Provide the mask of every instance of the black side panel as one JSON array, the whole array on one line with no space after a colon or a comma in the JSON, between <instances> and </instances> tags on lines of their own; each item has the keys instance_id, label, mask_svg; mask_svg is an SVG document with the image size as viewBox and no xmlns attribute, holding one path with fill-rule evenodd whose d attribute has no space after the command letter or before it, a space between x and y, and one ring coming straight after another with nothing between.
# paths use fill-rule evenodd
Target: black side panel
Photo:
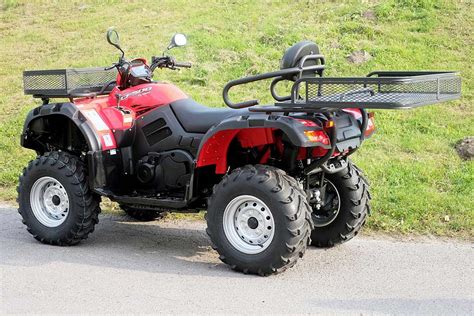
<instances>
[{"instance_id":1,"label":"black side panel","mask_svg":"<svg viewBox=\"0 0 474 316\"><path fill-rule=\"evenodd\" d=\"M164 119L162 118L160 118L156 120L143 126L143 131L144 133L147 137L165 126L166 126L166 123Z\"/></svg>"},{"instance_id":2,"label":"black side panel","mask_svg":"<svg viewBox=\"0 0 474 316\"><path fill-rule=\"evenodd\" d=\"M154 132L147 136L147 140L149 145L151 146L156 144L164 140L168 137L172 135L171 129L169 127L165 127L163 128L158 130Z\"/></svg>"},{"instance_id":3,"label":"black side panel","mask_svg":"<svg viewBox=\"0 0 474 316\"><path fill-rule=\"evenodd\" d=\"M195 157L202 138L204 134L186 132L178 121L169 105L165 105L158 108L137 119L136 126L137 124L135 141L133 145L133 156L138 159L146 155L150 152L154 152L158 153L175 149L181 149L190 153Z\"/></svg>"},{"instance_id":4,"label":"black side panel","mask_svg":"<svg viewBox=\"0 0 474 316\"><path fill-rule=\"evenodd\" d=\"M117 193L123 192L127 190L126 184L130 182L126 180L123 171L122 157L119 150L113 151L88 152L88 159L89 179L90 183L94 189L107 189Z\"/></svg>"}]
</instances>

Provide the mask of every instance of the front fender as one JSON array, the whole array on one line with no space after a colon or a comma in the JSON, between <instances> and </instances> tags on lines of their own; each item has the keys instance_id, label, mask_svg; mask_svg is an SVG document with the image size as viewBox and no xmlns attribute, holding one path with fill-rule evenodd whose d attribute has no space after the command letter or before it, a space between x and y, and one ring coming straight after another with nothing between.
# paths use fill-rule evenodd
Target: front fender
<instances>
[{"instance_id":1,"label":"front fender","mask_svg":"<svg viewBox=\"0 0 474 316\"><path fill-rule=\"evenodd\" d=\"M25 121L21 138L21 145L26 148L35 149L35 141L29 138L30 132L33 127L34 122L41 118L56 115L61 115L73 122L82 133L88 145L89 151L101 151L102 147L101 143L92 123L85 118L77 107L72 103L69 102L65 103L59 103L45 104L30 111L27 116Z\"/></svg>"},{"instance_id":2,"label":"front fender","mask_svg":"<svg viewBox=\"0 0 474 316\"><path fill-rule=\"evenodd\" d=\"M46 118L54 116L61 117L75 125L83 136L88 146L87 159L89 174L89 181L91 188L96 189L112 187L118 183L118 176L121 169L121 155L117 154L114 135L111 130L96 110L91 107L80 107L73 103L68 102L66 103L59 103L45 104L30 111L27 116L25 121L21 138L21 146L39 151L44 150L34 139L35 134L40 134L47 131L42 118Z\"/></svg>"}]
</instances>

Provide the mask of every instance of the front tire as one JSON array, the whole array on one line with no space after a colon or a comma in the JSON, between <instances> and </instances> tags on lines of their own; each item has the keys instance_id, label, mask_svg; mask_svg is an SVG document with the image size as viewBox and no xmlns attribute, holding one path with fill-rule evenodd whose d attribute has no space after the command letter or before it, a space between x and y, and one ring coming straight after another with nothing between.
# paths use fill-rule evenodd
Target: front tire
<instances>
[{"instance_id":1,"label":"front tire","mask_svg":"<svg viewBox=\"0 0 474 316\"><path fill-rule=\"evenodd\" d=\"M365 223L370 211L369 201L370 201L369 185L362 173L352 162L348 161L347 167L339 172L332 174L325 174L327 180L326 187L332 191L327 195L331 194L339 201L327 201L335 206L331 216L326 217L325 223L321 210L316 210L313 206L313 212L312 216L316 226L311 235L312 245L318 247L331 247L348 241L357 235L360 231Z\"/></svg>"},{"instance_id":2,"label":"front tire","mask_svg":"<svg viewBox=\"0 0 474 316\"><path fill-rule=\"evenodd\" d=\"M87 238L89 234L93 232L94 228L98 221L100 197L92 192L88 185L84 164L75 157L63 152L48 152L29 163L19 178L18 195L19 212L27 229L35 239L47 244L64 246L77 244L82 240Z\"/></svg>"},{"instance_id":3,"label":"front tire","mask_svg":"<svg viewBox=\"0 0 474 316\"><path fill-rule=\"evenodd\" d=\"M224 177L220 183L216 185L210 198L206 218L208 227L207 232L213 244L214 249L220 254L220 260L229 265L235 270L265 276L283 271L295 264L298 258L302 257L310 240L310 234L312 227L311 210L307 201L305 192L298 186L294 186L295 181L283 171L273 167L260 165L237 168Z\"/></svg>"}]
</instances>

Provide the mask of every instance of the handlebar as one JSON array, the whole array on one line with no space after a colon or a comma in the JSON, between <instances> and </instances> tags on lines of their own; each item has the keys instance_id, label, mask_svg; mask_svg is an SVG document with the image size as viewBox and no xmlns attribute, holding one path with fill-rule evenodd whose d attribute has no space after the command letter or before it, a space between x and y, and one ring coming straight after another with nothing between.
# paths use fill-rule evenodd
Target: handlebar
<instances>
[{"instance_id":1,"label":"handlebar","mask_svg":"<svg viewBox=\"0 0 474 316\"><path fill-rule=\"evenodd\" d=\"M111 69L117 68L117 64L114 63L112 66L106 67L103 69L106 71L113 70Z\"/></svg>"},{"instance_id":2,"label":"handlebar","mask_svg":"<svg viewBox=\"0 0 474 316\"><path fill-rule=\"evenodd\" d=\"M189 62L174 62L174 67L190 68L192 67L192 64Z\"/></svg>"},{"instance_id":3,"label":"handlebar","mask_svg":"<svg viewBox=\"0 0 474 316\"><path fill-rule=\"evenodd\" d=\"M176 62L172 57L168 56L164 56L160 57L152 57L152 63L150 67L150 68L152 72L157 68L168 68L174 70L178 68L191 68L192 64L188 62Z\"/></svg>"}]
</instances>

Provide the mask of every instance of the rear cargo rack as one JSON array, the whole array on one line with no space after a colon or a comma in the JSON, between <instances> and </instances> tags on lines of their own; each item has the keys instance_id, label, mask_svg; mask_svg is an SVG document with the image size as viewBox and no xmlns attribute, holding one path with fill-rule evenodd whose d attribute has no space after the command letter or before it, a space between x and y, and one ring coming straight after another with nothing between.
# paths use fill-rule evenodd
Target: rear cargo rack
<instances>
[{"instance_id":1,"label":"rear cargo rack","mask_svg":"<svg viewBox=\"0 0 474 316\"><path fill-rule=\"evenodd\" d=\"M114 88L117 73L116 69L107 70L103 68L58 69L52 70L43 70L23 71L24 94L33 95L34 97L46 99L51 98L64 98L83 97L108 94Z\"/></svg>"},{"instance_id":2,"label":"rear cargo rack","mask_svg":"<svg viewBox=\"0 0 474 316\"><path fill-rule=\"evenodd\" d=\"M458 72L399 72L380 71L371 73L366 77L337 78L321 77L302 78L295 81L291 93L291 100L275 103L275 106L253 107L249 110L256 112L311 112L328 111L332 109L355 108L382 109L405 109L457 99L461 97L461 78Z\"/></svg>"},{"instance_id":3,"label":"rear cargo rack","mask_svg":"<svg viewBox=\"0 0 474 316\"><path fill-rule=\"evenodd\" d=\"M321 65L314 66L320 71L319 76L304 77L300 76L306 68L293 68L239 79L231 81L224 88L224 101L230 108L240 108L251 107L249 111L258 112L317 112L334 110L346 108L390 109L405 109L457 99L461 97L461 78L459 73L450 71L439 72L413 71L409 72L401 71L379 71L370 73L367 77L350 77L334 78L321 76L324 68L324 60L319 54L313 57L321 59ZM234 103L229 100L228 93L232 87L270 78L274 78L270 88L271 94L277 102L272 106L258 106L258 100L251 100ZM274 89L277 82L285 80L288 72L301 74L295 81L288 97L280 97L276 94Z\"/></svg>"}]
</instances>

